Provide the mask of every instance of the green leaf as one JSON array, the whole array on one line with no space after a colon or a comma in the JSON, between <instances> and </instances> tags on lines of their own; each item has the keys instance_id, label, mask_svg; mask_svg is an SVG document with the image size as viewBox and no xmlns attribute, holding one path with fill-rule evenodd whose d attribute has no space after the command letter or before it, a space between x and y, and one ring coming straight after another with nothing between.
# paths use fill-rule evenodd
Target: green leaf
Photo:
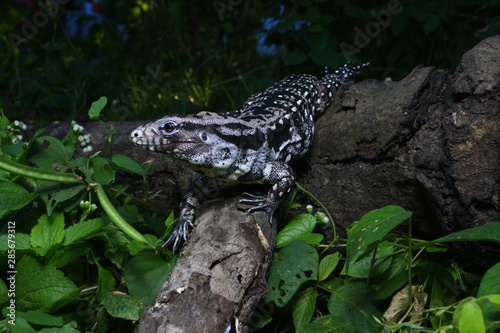
<instances>
[{"instance_id":1,"label":"green leaf","mask_svg":"<svg viewBox=\"0 0 500 333\"><path fill-rule=\"evenodd\" d=\"M77 258L86 255L92 249L92 245L89 241L85 243L80 243L72 244L68 246L61 247L54 251L50 258L49 263L51 265L58 268L62 267L72 262Z\"/></svg>"},{"instance_id":2,"label":"green leaf","mask_svg":"<svg viewBox=\"0 0 500 333\"><path fill-rule=\"evenodd\" d=\"M374 259L372 255L364 256L361 260L357 258L363 254L359 252L357 253L358 257L349 259L351 263L348 271L346 266L344 266L341 274L343 274L358 278L366 278L375 276L379 275L383 273L388 269L392 262L392 254L394 253L394 249L390 242L383 242L378 245L376 254Z\"/></svg>"},{"instance_id":3,"label":"green leaf","mask_svg":"<svg viewBox=\"0 0 500 333\"><path fill-rule=\"evenodd\" d=\"M310 214L300 214L291 221L278 233L276 241L276 248L283 247L302 237L306 236L310 234L314 228L316 224L316 218Z\"/></svg>"},{"instance_id":4,"label":"green leaf","mask_svg":"<svg viewBox=\"0 0 500 333\"><path fill-rule=\"evenodd\" d=\"M321 234L315 233L309 233L311 234L304 235L297 238L296 240L304 241L304 242L312 245L316 245L320 243L324 238L325 237Z\"/></svg>"},{"instance_id":5,"label":"green leaf","mask_svg":"<svg viewBox=\"0 0 500 333\"><path fill-rule=\"evenodd\" d=\"M312 322L295 331L297 333L356 333L360 332L355 325L349 325L344 318L340 317L342 316L331 314L333 315L325 315L316 319Z\"/></svg>"},{"instance_id":6,"label":"green leaf","mask_svg":"<svg viewBox=\"0 0 500 333\"><path fill-rule=\"evenodd\" d=\"M482 226L463 230L445 236L437 239L429 243L455 242L456 241L489 241L496 242L500 243L500 222L490 222Z\"/></svg>"},{"instance_id":7,"label":"green leaf","mask_svg":"<svg viewBox=\"0 0 500 333\"><path fill-rule=\"evenodd\" d=\"M90 108L88 113L90 118L93 119L97 119L99 116L102 110L103 110L107 103L107 97L103 96L96 101L92 103L91 108Z\"/></svg>"},{"instance_id":8,"label":"green leaf","mask_svg":"<svg viewBox=\"0 0 500 333\"><path fill-rule=\"evenodd\" d=\"M500 262L489 269L484 275L479 286L477 294L477 298L487 296L500 294ZM481 300L480 303L483 309L484 319L488 323L496 321L500 321L500 310L498 306L496 308L494 303L490 300ZM493 300L496 298L494 296Z\"/></svg>"},{"instance_id":9,"label":"green leaf","mask_svg":"<svg viewBox=\"0 0 500 333\"><path fill-rule=\"evenodd\" d=\"M388 206L372 211L366 214L357 222L350 227L347 232L348 236L346 247L347 258L346 259L346 268L358 258L358 253L363 251L371 244L378 241L388 234L391 230L411 217L412 213L398 206Z\"/></svg>"},{"instance_id":10,"label":"green leaf","mask_svg":"<svg viewBox=\"0 0 500 333\"><path fill-rule=\"evenodd\" d=\"M36 197L36 193L31 193L23 187L13 182L6 181L0 183L0 218L2 218L11 212L20 209L28 204Z\"/></svg>"},{"instance_id":11,"label":"green leaf","mask_svg":"<svg viewBox=\"0 0 500 333\"><path fill-rule=\"evenodd\" d=\"M93 170L92 179L96 182L102 185L107 185L114 181L115 173L111 167L109 161L100 157L96 157L91 160L91 166Z\"/></svg>"},{"instance_id":12,"label":"green leaf","mask_svg":"<svg viewBox=\"0 0 500 333\"><path fill-rule=\"evenodd\" d=\"M172 267L170 263L163 260L160 257L148 252L143 252L131 259L127 264L125 268L125 278L128 290L131 296L144 302L144 303L149 305L153 303L156 296L159 292L163 284L167 279L172 269Z\"/></svg>"},{"instance_id":13,"label":"green leaf","mask_svg":"<svg viewBox=\"0 0 500 333\"><path fill-rule=\"evenodd\" d=\"M4 280L2 279L0 279L0 304L2 304L8 301L9 301L10 298L8 294L8 289L6 284Z\"/></svg>"},{"instance_id":14,"label":"green leaf","mask_svg":"<svg viewBox=\"0 0 500 333\"><path fill-rule=\"evenodd\" d=\"M54 192L52 196L55 201L59 203L67 200L74 197L81 193L81 192L86 190L87 186L84 184L65 184L62 189L61 189L56 192Z\"/></svg>"},{"instance_id":15,"label":"green leaf","mask_svg":"<svg viewBox=\"0 0 500 333\"><path fill-rule=\"evenodd\" d=\"M54 212L51 217L48 217L47 214L42 215L38 220L38 224L33 227L31 231L30 238L32 246L35 247L48 248L56 244L61 243L64 237L64 217L63 213L59 211L60 212Z\"/></svg>"},{"instance_id":16,"label":"green leaf","mask_svg":"<svg viewBox=\"0 0 500 333\"><path fill-rule=\"evenodd\" d=\"M26 320L27 322L39 325L50 326L62 326L64 323L64 317L60 316L55 316L39 311L34 311L30 310L25 312L17 312L15 318L20 317Z\"/></svg>"},{"instance_id":17,"label":"green leaf","mask_svg":"<svg viewBox=\"0 0 500 333\"><path fill-rule=\"evenodd\" d=\"M113 163L113 167L117 169L129 171L140 175L144 177L146 176L146 172L145 171L136 161L129 157L123 155L117 154L112 157L111 162Z\"/></svg>"},{"instance_id":18,"label":"green leaf","mask_svg":"<svg viewBox=\"0 0 500 333\"><path fill-rule=\"evenodd\" d=\"M78 324L75 320L61 327L44 328L39 332L42 333L78 333L82 332L78 329Z\"/></svg>"},{"instance_id":19,"label":"green leaf","mask_svg":"<svg viewBox=\"0 0 500 333\"><path fill-rule=\"evenodd\" d=\"M301 241L295 241L274 254L268 279L268 293L266 296L266 301L273 301L277 306L282 307L291 299L302 283L311 280L317 280L318 259L318 255L314 247Z\"/></svg>"},{"instance_id":20,"label":"green leaf","mask_svg":"<svg viewBox=\"0 0 500 333\"><path fill-rule=\"evenodd\" d=\"M77 290L77 286L60 271L50 265L44 265L40 263L32 256L24 256L17 262L16 289L16 294L17 306L20 311L29 310L47 309L54 303Z\"/></svg>"},{"instance_id":21,"label":"green leaf","mask_svg":"<svg viewBox=\"0 0 500 333\"><path fill-rule=\"evenodd\" d=\"M338 252L331 254L322 259L319 265L318 272L318 281L322 281L326 279L336 267L338 264L340 256L340 255L341 254Z\"/></svg>"},{"instance_id":22,"label":"green leaf","mask_svg":"<svg viewBox=\"0 0 500 333\"><path fill-rule=\"evenodd\" d=\"M480 306L474 301L469 301L463 304L458 322L458 328L460 333L485 333L485 327L483 318L483 314Z\"/></svg>"},{"instance_id":23,"label":"green leaf","mask_svg":"<svg viewBox=\"0 0 500 333\"><path fill-rule=\"evenodd\" d=\"M114 290L116 286L116 282L114 277L112 273L107 270L97 263L99 279L98 281L99 289L99 295L103 295Z\"/></svg>"},{"instance_id":24,"label":"green leaf","mask_svg":"<svg viewBox=\"0 0 500 333\"><path fill-rule=\"evenodd\" d=\"M108 293L104 294L103 298L102 303L105 308L110 315L116 318L121 318L129 320L135 321L139 320L143 305L140 301L135 299L128 295L116 292L112 293Z\"/></svg>"},{"instance_id":25,"label":"green leaf","mask_svg":"<svg viewBox=\"0 0 500 333\"><path fill-rule=\"evenodd\" d=\"M500 295L490 295L489 297L488 295L488 300L495 306L498 311L500 311Z\"/></svg>"},{"instance_id":26,"label":"green leaf","mask_svg":"<svg viewBox=\"0 0 500 333\"><path fill-rule=\"evenodd\" d=\"M15 249L18 250L23 250L30 249L31 247L30 239L29 235L21 233L16 233L14 234L1 234L0 237L0 252L4 252L8 251L9 247L10 244L11 247L13 243L12 241L16 242L15 243ZM10 243L9 241L10 238Z\"/></svg>"},{"instance_id":27,"label":"green leaf","mask_svg":"<svg viewBox=\"0 0 500 333\"><path fill-rule=\"evenodd\" d=\"M66 228L64 238L64 245L68 245L73 243L78 240L87 238L91 236L102 229L106 225L110 222L108 220L101 218L96 218L89 220L83 221Z\"/></svg>"},{"instance_id":28,"label":"green leaf","mask_svg":"<svg viewBox=\"0 0 500 333\"><path fill-rule=\"evenodd\" d=\"M357 332L377 332L381 332L382 328L374 319L374 317L381 317L382 313L372 304L373 296L375 294L375 290L370 286L362 282L356 282L352 283L349 283L333 291L333 293L328 302L327 307L330 312L345 319L348 325L356 327Z\"/></svg>"},{"instance_id":29,"label":"green leaf","mask_svg":"<svg viewBox=\"0 0 500 333\"><path fill-rule=\"evenodd\" d=\"M300 328L309 323L313 315L314 311L316 307L316 301L318 294L316 287L309 287L300 293L298 297L295 301L293 305L292 315L294 324L296 330Z\"/></svg>"},{"instance_id":30,"label":"green leaf","mask_svg":"<svg viewBox=\"0 0 500 333\"><path fill-rule=\"evenodd\" d=\"M48 136L43 136L34 141L30 153L29 160L40 168L45 170L49 170L54 171L54 166L55 162L65 164L69 164L72 155L60 140L54 137Z\"/></svg>"}]
</instances>

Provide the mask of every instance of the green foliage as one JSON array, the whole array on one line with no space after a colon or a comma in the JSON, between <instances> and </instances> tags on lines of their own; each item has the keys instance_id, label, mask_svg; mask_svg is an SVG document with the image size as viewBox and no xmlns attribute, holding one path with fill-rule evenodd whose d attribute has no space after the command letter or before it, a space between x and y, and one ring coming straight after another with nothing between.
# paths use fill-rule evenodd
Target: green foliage
<instances>
[{"instance_id":1,"label":"green foliage","mask_svg":"<svg viewBox=\"0 0 500 333\"><path fill-rule=\"evenodd\" d=\"M237 109L248 96L263 89L288 74L297 73L323 74L325 65L334 68L353 58L371 62L370 77L382 80L389 76L399 80L420 64L455 69L462 54L482 39L499 33L498 0L484 1L480 4L470 0L441 2L389 1L367 1L363 2L312 0L270 2L266 1L153 1L124 0L120 1L104 1L104 21L93 25L85 38L69 36L66 17L76 2L60 3L50 13L36 6L13 5L9 0L0 3L0 107L4 107L8 116L16 115L26 121L46 122L86 117L85 110L103 94L109 98L107 117L112 119L155 118L170 113L186 113L198 110L224 111ZM267 32L266 45L275 45L277 55L259 55L256 40ZM263 27L263 20L273 18L278 24L272 27ZM38 23L45 14L46 24ZM90 17L82 17L79 21L88 21Z\"/></svg>"},{"instance_id":2,"label":"green foliage","mask_svg":"<svg viewBox=\"0 0 500 333\"><path fill-rule=\"evenodd\" d=\"M480 252L471 247L467 249L469 255L465 259L462 250L444 245L449 242L486 241L500 244L500 222L491 222L483 226L457 232L432 241L422 241L390 234L392 229L406 221L411 229L411 213L398 206L387 206L368 213L350 227L345 241L334 238L329 245L317 243L306 244L303 240L313 233L317 215L308 208L308 214L300 214L281 230L277 240L283 246L275 254L268 279L269 292L264 301L275 304L272 320L267 322L262 331L333 332L408 332L415 330L426 332L495 332L500 326L500 263L497 255L483 256L481 260L473 260ZM346 246L346 257L342 258L342 251L333 249ZM324 249L329 249L332 253L323 256Z\"/></svg>"},{"instance_id":3,"label":"green foliage","mask_svg":"<svg viewBox=\"0 0 500 333\"><path fill-rule=\"evenodd\" d=\"M65 332L87 331L92 332L129 332L133 330L144 306L151 304L174 265L176 258L171 252L153 252L175 220L172 212L165 221L142 205L131 204L133 197L125 193L133 181L146 176L145 170L128 157L119 155L109 157L100 152L84 157L74 158L74 152L90 148L81 126L75 123L63 140L45 136L39 131L26 143L15 133L24 125L10 121L2 114L0 121L1 154L0 159L0 212L3 222L0 237L0 253L5 280L0 280L0 303L5 320L0 321L1 329L10 328L8 313L13 291L16 299L16 325L13 332L34 332L51 330ZM277 249L269 272L267 302L276 305L254 327L265 330L293 330L300 332L408 332L412 330L448 332L493 332L500 328L500 264L497 256L481 253L467 243L481 241L500 243L500 222L491 222L480 227L460 231L429 242L391 234L392 229L406 222L411 232L411 213L398 206L389 206L367 213L348 230L346 240L338 239L330 213L314 213L311 205L305 213L296 215L277 235ZM329 244L324 244L323 234L313 233L318 224L333 227L333 238ZM124 184L114 183L117 170L132 173L130 181ZM98 117L106 102L103 98L92 107L93 116ZM467 251L446 244L462 241ZM299 184L298 189L309 195L324 209L323 205ZM15 292L11 288L12 275L15 279ZM164 228L152 227L163 222ZM114 133L107 130L111 141Z\"/></svg>"},{"instance_id":4,"label":"green foliage","mask_svg":"<svg viewBox=\"0 0 500 333\"><path fill-rule=\"evenodd\" d=\"M151 304L172 268L176 256L168 251L159 255L153 250L163 242L159 239L166 228L157 228L158 234L142 234L151 231L147 223L160 224L163 220L144 206L131 204L132 195L123 195L133 181L146 175L145 170L129 157L118 155L108 157L98 152L86 157L75 158L73 154L90 146L86 143L82 145L82 127L73 122L67 136L61 140L38 133L28 142L22 143L14 132L20 127L9 121L2 113L0 120L0 136L2 140L0 147L0 214L2 221L0 228L0 250L2 278L0 285L0 304L4 318L0 323L0 331L11 328L13 332L37 332L50 330L56 332L103 331L130 332L146 304ZM125 170L132 175L128 184L115 184L115 177L118 170ZM105 104L102 99L92 107L95 117ZM9 316L10 306L15 306L15 326ZM12 149L12 145L19 145L21 149ZM119 212L126 212L126 220ZM172 213L167 223L172 224Z\"/></svg>"}]
</instances>

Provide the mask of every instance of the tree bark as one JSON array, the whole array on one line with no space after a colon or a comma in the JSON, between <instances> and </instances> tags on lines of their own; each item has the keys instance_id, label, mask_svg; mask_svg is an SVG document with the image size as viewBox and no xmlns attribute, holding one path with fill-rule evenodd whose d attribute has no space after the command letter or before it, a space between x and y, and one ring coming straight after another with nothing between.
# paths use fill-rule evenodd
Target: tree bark
<instances>
[{"instance_id":1,"label":"tree bark","mask_svg":"<svg viewBox=\"0 0 500 333\"><path fill-rule=\"evenodd\" d=\"M154 305L145 309L138 332L225 332L230 326L244 332L251 324L251 316L261 299L266 293L266 273L272 257L276 231L276 224L270 225L265 213L261 212L250 215L236 209L237 198L212 202L204 207L199 214L196 227L192 232L170 277L165 283L157 297Z\"/></svg>"},{"instance_id":2,"label":"tree bark","mask_svg":"<svg viewBox=\"0 0 500 333\"><path fill-rule=\"evenodd\" d=\"M343 87L328 110L316 123L316 140L307 156L294 165L300 183L321 200L332 214L340 232L369 211L390 204L399 205L413 212L413 229L419 237L434 239L443 234L481 225L493 220L500 220L500 67L500 35L484 40L467 53L454 73L431 67L417 67L403 80L396 82L365 81ZM140 326L141 332L223 332L237 318L239 331L246 331L251 325L250 315L265 292L265 277L272 255L275 232L260 213L248 215L236 209L236 197L208 204L199 212L196 226L170 278L164 285L153 307L146 309ZM159 191L158 208L166 214L178 205L182 191L188 187L195 175L178 161L134 147L128 141L129 132L145 122L116 122L107 124L119 129L110 151L130 156L139 162L156 160L150 171L149 190ZM100 126L86 125L98 149L105 150L106 137Z\"/></svg>"}]
</instances>

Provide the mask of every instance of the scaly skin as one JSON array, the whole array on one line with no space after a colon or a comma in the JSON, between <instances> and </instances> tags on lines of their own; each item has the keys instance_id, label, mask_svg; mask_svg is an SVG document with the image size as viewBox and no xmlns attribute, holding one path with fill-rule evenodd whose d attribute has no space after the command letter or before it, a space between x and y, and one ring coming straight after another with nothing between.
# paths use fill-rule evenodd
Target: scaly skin
<instances>
[{"instance_id":1,"label":"scaly skin","mask_svg":"<svg viewBox=\"0 0 500 333\"><path fill-rule=\"evenodd\" d=\"M267 212L270 224L275 210L291 190L295 180L295 175L289 164L303 156L311 146L314 133L314 121L330 104L338 88L356 74L358 69L368 64L356 66L350 63L319 79L312 75L291 75L260 93L252 95L239 110L225 113L201 112L192 115L178 116L168 116L139 127L131 133L130 138L137 146L153 151L167 154L184 162L192 169L202 174L184 194L181 203L179 221L163 246L172 245L175 251L182 239L186 240L190 229L194 224L195 211L200 201L212 196L217 187L242 183L273 184L266 195L255 195L244 192L240 203L252 205L247 211L252 212L262 210Z\"/></svg>"}]
</instances>

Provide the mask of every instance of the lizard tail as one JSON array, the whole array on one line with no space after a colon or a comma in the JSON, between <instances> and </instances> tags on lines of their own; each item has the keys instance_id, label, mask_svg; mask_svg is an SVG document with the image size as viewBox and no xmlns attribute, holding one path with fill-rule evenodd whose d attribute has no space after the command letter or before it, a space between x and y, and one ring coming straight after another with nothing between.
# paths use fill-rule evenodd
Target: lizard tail
<instances>
[{"instance_id":1,"label":"lizard tail","mask_svg":"<svg viewBox=\"0 0 500 333\"><path fill-rule=\"evenodd\" d=\"M332 73L330 73L326 70L326 75L317 82L316 87L318 93L318 97L317 101L313 101L315 104L314 118L318 118L328 107L331 103L339 87L351 80L352 77L358 74L360 69L369 65L371 63L364 63L358 65L356 61L350 61L350 62L340 67Z\"/></svg>"}]
</instances>

